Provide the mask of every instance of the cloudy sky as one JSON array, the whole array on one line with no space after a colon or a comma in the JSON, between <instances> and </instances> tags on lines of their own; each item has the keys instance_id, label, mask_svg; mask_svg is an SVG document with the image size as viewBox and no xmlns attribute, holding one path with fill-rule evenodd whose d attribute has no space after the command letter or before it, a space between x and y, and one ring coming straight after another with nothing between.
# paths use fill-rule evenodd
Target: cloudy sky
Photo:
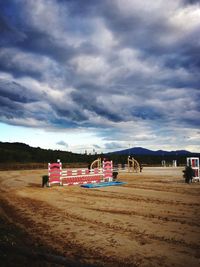
<instances>
[{"instance_id":1,"label":"cloudy sky","mask_svg":"<svg viewBox=\"0 0 200 267\"><path fill-rule=\"evenodd\" d=\"M161 149L169 150L186 149L200 153L200 1L178 0L100 0L0 0L0 141L16 142L23 142L36 147L59 149L77 152L92 151L103 152L123 149L136 146L140 146L154 150Z\"/></svg>"}]
</instances>

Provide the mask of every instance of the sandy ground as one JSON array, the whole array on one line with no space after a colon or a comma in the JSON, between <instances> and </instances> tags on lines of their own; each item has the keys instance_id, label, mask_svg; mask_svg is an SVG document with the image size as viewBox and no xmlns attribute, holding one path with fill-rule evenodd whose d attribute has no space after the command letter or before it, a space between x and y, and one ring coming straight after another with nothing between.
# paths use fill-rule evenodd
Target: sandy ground
<instances>
[{"instance_id":1,"label":"sandy ground","mask_svg":"<svg viewBox=\"0 0 200 267\"><path fill-rule=\"evenodd\" d=\"M41 188L42 176L46 174L45 170L23 171L0 171L0 200L5 213L9 220L23 229L31 239L50 247L72 261L99 266L144 266L148 267L165 266L200 266L200 183L185 184L182 175L183 168L149 168L145 167L142 173L119 173L118 179L128 183L123 186L107 187L96 189L87 189L76 186Z\"/></svg>"}]
</instances>

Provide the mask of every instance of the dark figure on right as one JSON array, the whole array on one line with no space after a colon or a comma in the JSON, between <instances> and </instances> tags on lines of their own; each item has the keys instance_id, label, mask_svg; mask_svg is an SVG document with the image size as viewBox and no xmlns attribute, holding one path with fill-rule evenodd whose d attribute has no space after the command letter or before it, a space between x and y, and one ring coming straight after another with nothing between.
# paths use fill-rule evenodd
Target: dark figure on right
<instances>
[{"instance_id":1,"label":"dark figure on right","mask_svg":"<svg viewBox=\"0 0 200 267\"><path fill-rule=\"evenodd\" d=\"M116 181L117 180L118 172L117 171L113 171L113 181Z\"/></svg>"},{"instance_id":2,"label":"dark figure on right","mask_svg":"<svg viewBox=\"0 0 200 267\"><path fill-rule=\"evenodd\" d=\"M141 163L139 163L140 172L142 172L143 167Z\"/></svg>"},{"instance_id":3,"label":"dark figure on right","mask_svg":"<svg viewBox=\"0 0 200 267\"><path fill-rule=\"evenodd\" d=\"M194 171L191 166L186 166L184 171L183 169L183 174L184 172L183 177L185 178L185 182L189 184L190 182L191 184L194 175Z\"/></svg>"}]
</instances>

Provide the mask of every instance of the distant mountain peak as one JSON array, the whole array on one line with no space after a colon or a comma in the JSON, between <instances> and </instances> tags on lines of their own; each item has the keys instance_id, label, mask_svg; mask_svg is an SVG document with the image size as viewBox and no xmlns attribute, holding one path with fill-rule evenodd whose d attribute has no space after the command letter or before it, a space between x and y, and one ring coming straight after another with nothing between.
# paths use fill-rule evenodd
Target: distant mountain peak
<instances>
[{"instance_id":1,"label":"distant mountain peak","mask_svg":"<svg viewBox=\"0 0 200 267\"><path fill-rule=\"evenodd\" d=\"M159 150L155 151L141 147L133 147L128 149L117 151L109 153L109 154L113 154L130 155L156 155L160 156L165 155L182 155L191 154L192 152L185 150L179 150L171 151Z\"/></svg>"}]
</instances>

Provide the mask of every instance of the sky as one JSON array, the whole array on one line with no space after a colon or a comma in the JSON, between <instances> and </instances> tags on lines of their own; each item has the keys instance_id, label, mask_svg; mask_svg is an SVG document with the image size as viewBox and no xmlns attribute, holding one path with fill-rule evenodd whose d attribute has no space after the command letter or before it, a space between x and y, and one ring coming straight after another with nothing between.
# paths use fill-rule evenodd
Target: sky
<instances>
[{"instance_id":1,"label":"sky","mask_svg":"<svg viewBox=\"0 0 200 267\"><path fill-rule=\"evenodd\" d=\"M152 1L144 0L0 0L0 142L22 142L32 146L51 149L57 149L79 153L96 151L98 153L126 149L132 147L142 147L154 150L171 150L186 149L193 152L200 152L200 1L178 0L158 0Z\"/></svg>"}]
</instances>

